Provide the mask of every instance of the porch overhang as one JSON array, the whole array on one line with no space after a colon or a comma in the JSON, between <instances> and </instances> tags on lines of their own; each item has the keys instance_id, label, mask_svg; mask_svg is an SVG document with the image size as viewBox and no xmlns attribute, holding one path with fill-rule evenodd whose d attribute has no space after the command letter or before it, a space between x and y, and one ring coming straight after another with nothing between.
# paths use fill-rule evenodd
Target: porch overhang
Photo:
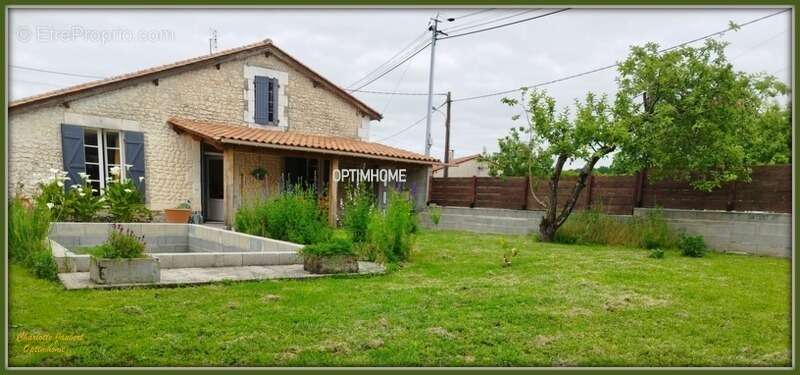
<instances>
[{"instance_id":1,"label":"porch overhang","mask_svg":"<svg viewBox=\"0 0 800 375\"><path fill-rule=\"evenodd\" d=\"M238 147L259 148L330 155L334 157L348 157L381 160L385 161L433 166L442 164L438 159L385 145L377 143L361 141L344 137L330 136L245 127L241 125L227 123L195 120L173 117L167 121L175 132L189 134L194 138L205 142L220 150Z\"/></svg>"}]
</instances>

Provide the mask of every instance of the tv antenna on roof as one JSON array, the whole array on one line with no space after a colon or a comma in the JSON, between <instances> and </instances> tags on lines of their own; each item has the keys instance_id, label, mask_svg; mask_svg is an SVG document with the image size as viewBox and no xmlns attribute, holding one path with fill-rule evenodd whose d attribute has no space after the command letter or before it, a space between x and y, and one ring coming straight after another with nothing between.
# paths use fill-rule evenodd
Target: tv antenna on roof
<instances>
[{"instance_id":1,"label":"tv antenna on roof","mask_svg":"<svg viewBox=\"0 0 800 375\"><path fill-rule=\"evenodd\" d=\"M217 34L218 34L216 29L210 28L209 47L209 54L213 54L218 48L217 38Z\"/></svg>"}]
</instances>

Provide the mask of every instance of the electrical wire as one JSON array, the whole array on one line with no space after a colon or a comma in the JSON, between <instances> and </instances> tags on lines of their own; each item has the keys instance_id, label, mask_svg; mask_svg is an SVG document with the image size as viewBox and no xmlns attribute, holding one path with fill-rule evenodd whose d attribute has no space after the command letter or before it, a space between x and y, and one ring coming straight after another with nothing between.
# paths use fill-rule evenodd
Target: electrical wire
<instances>
[{"instance_id":1,"label":"electrical wire","mask_svg":"<svg viewBox=\"0 0 800 375\"><path fill-rule=\"evenodd\" d=\"M446 33L450 33L485 25L493 23L515 17L528 13L542 9L540 8L536 8L534 9L528 9L520 12L505 16L494 19L489 19L488 21L463 25L454 27L449 29L445 29L441 31Z\"/></svg>"},{"instance_id":2,"label":"electrical wire","mask_svg":"<svg viewBox=\"0 0 800 375\"><path fill-rule=\"evenodd\" d=\"M350 91L356 91L361 89L367 86L381 78L387 74L400 66L407 61L411 59L431 45L431 42L427 42L427 43L405 58L387 70L386 70L379 75L363 84Z\"/></svg>"},{"instance_id":3,"label":"electrical wire","mask_svg":"<svg viewBox=\"0 0 800 375\"><path fill-rule=\"evenodd\" d=\"M361 82L367 79L372 75L391 63L394 59L410 50L413 50L412 46L418 45L423 38L427 35L428 31L427 29L420 34L386 61L368 73L358 80L347 86L349 89L357 85Z\"/></svg>"},{"instance_id":4,"label":"electrical wire","mask_svg":"<svg viewBox=\"0 0 800 375\"><path fill-rule=\"evenodd\" d=\"M385 91L360 90L350 90L348 91L367 94L393 95L420 96L426 96L429 94L422 92L407 92ZM446 93L433 93L433 95L438 96L446 96Z\"/></svg>"},{"instance_id":5,"label":"electrical wire","mask_svg":"<svg viewBox=\"0 0 800 375\"><path fill-rule=\"evenodd\" d=\"M101 76L87 75L72 73L57 71L49 70L38 68L29 67L14 65L10 65L11 68L23 70L33 71L46 73L77 77L84 78L102 79L107 78Z\"/></svg>"},{"instance_id":6,"label":"electrical wire","mask_svg":"<svg viewBox=\"0 0 800 375\"><path fill-rule=\"evenodd\" d=\"M570 8L561 9L527 18L507 23L476 30L465 32L458 34L448 35L437 39L443 40L465 36L474 34L493 30L504 27L510 26L521 23L545 17L562 12L569 10Z\"/></svg>"},{"instance_id":7,"label":"electrical wire","mask_svg":"<svg viewBox=\"0 0 800 375\"><path fill-rule=\"evenodd\" d=\"M552 84L576 78L617 67L620 63L614 63L587 71L539 83L532 85L519 88L500 91L485 94L453 99L453 102L467 101L508 94L528 88L535 88ZM702 36L658 51L661 53L716 36L732 30L746 26L786 12L792 9L786 9L781 11L757 18L747 22L738 25L734 25L726 29Z\"/></svg>"},{"instance_id":8,"label":"electrical wire","mask_svg":"<svg viewBox=\"0 0 800 375\"><path fill-rule=\"evenodd\" d=\"M403 133L408 130L420 124L424 120L427 118L427 114L421 118L410 125L391 135L380 139L374 142L381 142L394 137ZM433 111L436 111L448 103L446 101L441 104L433 109Z\"/></svg>"}]
</instances>

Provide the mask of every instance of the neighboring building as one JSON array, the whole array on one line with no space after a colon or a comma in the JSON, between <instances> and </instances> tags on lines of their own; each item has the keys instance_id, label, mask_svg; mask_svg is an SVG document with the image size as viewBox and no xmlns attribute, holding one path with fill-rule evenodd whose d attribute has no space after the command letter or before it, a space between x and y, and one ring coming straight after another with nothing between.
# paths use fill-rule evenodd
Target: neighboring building
<instances>
[{"instance_id":1,"label":"neighboring building","mask_svg":"<svg viewBox=\"0 0 800 375\"><path fill-rule=\"evenodd\" d=\"M328 206L333 220L341 197L339 184L331 184L333 171L338 168L407 168L408 181L405 187L414 191L417 205L425 205L430 167L438 163L437 159L368 141L370 123L382 119L379 113L283 51L268 40L212 54L33 96L9 103L9 188L12 194L21 183L23 193L32 194L37 183L54 168L66 170L75 182L80 172L88 173L93 185L102 191L111 166L131 165L125 177L141 182L149 209L160 211L190 199L193 210L201 211L207 220L223 220L230 223L237 209L251 199L268 197L289 184L301 182L316 188L321 197L335 196ZM260 181L251 172L258 168L267 170L267 177ZM379 193L384 194L385 186L378 186Z\"/></svg>"},{"instance_id":2,"label":"neighboring building","mask_svg":"<svg viewBox=\"0 0 800 375\"><path fill-rule=\"evenodd\" d=\"M489 169L485 162L478 161L480 154L476 154L453 159L451 157L450 165L448 168L448 177L489 177ZM433 177L444 177L444 166L440 165L433 168Z\"/></svg>"}]
</instances>

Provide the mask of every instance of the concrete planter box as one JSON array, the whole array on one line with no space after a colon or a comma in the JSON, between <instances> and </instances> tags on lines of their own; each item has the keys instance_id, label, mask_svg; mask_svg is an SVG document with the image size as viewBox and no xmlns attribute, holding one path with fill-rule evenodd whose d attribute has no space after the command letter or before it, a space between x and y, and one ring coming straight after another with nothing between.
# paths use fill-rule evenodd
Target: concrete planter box
<instances>
[{"instance_id":1,"label":"concrete planter box","mask_svg":"<svg viewBox=\"0 0 800 375\"><path fill-rule=\"evenodd\" d=\"M156 283L160 281L160 266L159 259L152 257L129 259L110 259L91 257L89 266L90 280L98 284L107 284L111 285L120 284L129 284Z\"/></svg>"},{"instance_id":2,"label":"concrete planter box","mask_svg":"<svg viewBox=\"0 0 800 375\"><path fill-rule=\"evenodd\" d=\"M353 255L340 255L328 256L304 255L304 270L316 274L352 273L358 273L358 264L357 257Z\"/></svg>"}]
</instances>

